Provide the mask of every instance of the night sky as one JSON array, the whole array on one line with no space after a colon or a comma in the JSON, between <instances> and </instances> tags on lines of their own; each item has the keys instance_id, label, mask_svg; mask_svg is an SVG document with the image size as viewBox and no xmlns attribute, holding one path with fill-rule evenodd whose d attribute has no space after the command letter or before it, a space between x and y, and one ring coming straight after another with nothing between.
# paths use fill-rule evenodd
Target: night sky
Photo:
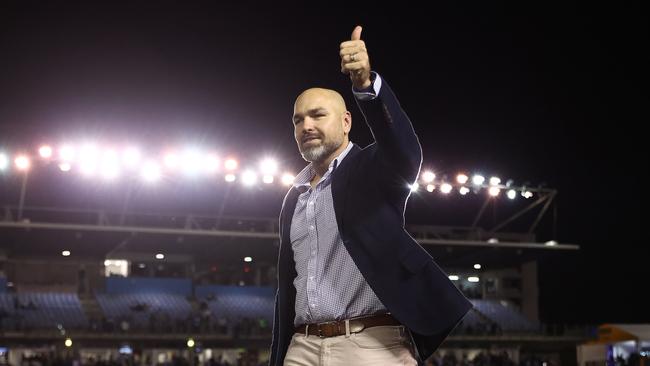
<instances>
[{"instance_id":1,"label":"night sky","mask_svg":"<svg viewBox=\"0 0 650 366\"><path fill-rule=\"evenodd\" d=\"M364 147L372 139L351 96L349 79L340 73L339 43L348 39L355 25L361 24L372 67L391 85L412 120L424 149L424 165L452 174L459 169L480 170L557 189L557 230L554 234L545 223L539 239L581 245L581 252L543 260L540 267L542 321L571 323L648 322L647 301L649 272L644 248L649 243L642 213L648 202L643 176L648 168L647 141L642 132L648 120L647 68L648 22L636 7L580 7L566 4L530 6L487 4L458 7L400 5L389 7L366 2L363 7L318 2L318 7L241 4L235 7L217 2L139 2L129 3L5 3L0 6L0 146L35 146L41 142L88 137L159 145L189 142L217 146L253 156L261 151L281 155L284 164L302 167L292 135L291 115L294 98L306 87L321 86L340 90L353 114L352 140ZM453 205L438 205L436 211L454 213Z\"/></svg>"}]
</instances>

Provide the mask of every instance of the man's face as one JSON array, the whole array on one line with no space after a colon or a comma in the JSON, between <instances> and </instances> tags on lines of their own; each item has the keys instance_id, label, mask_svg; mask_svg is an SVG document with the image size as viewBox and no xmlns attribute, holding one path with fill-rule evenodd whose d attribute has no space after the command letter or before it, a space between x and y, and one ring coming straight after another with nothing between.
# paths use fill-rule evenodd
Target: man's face
<instances>
[{"instance_id":1,"label":"man's face","mask_svg":"<svg viewBox=\"0 0 650 366\"><path fill-rule=\"evenodd\" d=\"M306 161L313 162L321 162L331 156L347 139L347 135L351 126L350 114L346 111L344 101L339 94L331 90L314 88L303 92L298 98L294 106L293 120L294 124L294 134L299 150Z\"/></svg>"}]
</instances>

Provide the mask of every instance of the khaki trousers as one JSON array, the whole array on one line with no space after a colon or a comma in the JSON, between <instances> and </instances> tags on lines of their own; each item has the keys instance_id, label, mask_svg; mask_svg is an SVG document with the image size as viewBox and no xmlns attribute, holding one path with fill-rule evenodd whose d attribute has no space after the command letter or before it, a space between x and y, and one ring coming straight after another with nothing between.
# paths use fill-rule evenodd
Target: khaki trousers
<instances>
[{"instance_id":1,"label":"khaki trousers","mask_svg":"<svg viewBox=\"0 0 650 366\"><path fill-rule=\"evenodd\" d=\"M308 335L296 333L292 338L284 362L284 366L359 366L406 365L417 365L412 349L408 334L403 326L378 326L365 329L361 332L333 337L323 338L313 335Z\"/></svg>"}]
</instances>

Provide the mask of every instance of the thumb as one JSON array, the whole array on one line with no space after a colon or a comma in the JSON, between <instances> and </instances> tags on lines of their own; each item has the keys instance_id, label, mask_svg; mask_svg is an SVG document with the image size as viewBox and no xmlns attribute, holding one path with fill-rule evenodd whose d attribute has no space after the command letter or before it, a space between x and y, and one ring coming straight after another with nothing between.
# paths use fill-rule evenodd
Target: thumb
<instances>
[{"instance_id":1,"label":"thumb","mask_svg":"<svg viewBox=\"0 0 650 366\"><path fill-rule=\"evenodd\" d=\"M361 38L362 27L360 26L356 26L353 31L351 36L351 40L360 40Z\"/></svg>"}]
</instances>

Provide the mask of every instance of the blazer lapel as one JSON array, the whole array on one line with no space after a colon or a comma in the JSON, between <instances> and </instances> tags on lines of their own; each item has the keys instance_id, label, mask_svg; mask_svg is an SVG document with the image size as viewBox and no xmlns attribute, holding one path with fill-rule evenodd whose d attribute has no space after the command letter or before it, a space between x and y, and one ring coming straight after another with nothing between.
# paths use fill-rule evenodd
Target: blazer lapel
<instances>
[{"instance_id":1,"label":"blazer lapel","mask_svg":"<svg viewBox=\"0 0 650 366\"><path fill-rule=\"evenodd\" d=\"M345 211L345 204L347 201L345 195L346 191L345 189L348 185L351 168L356 156L361 150L355 143L347 155L334 171L332 177L332 192L333 204L339 232L344 240L343 212Z\"/></svg>"}]
</instances>

